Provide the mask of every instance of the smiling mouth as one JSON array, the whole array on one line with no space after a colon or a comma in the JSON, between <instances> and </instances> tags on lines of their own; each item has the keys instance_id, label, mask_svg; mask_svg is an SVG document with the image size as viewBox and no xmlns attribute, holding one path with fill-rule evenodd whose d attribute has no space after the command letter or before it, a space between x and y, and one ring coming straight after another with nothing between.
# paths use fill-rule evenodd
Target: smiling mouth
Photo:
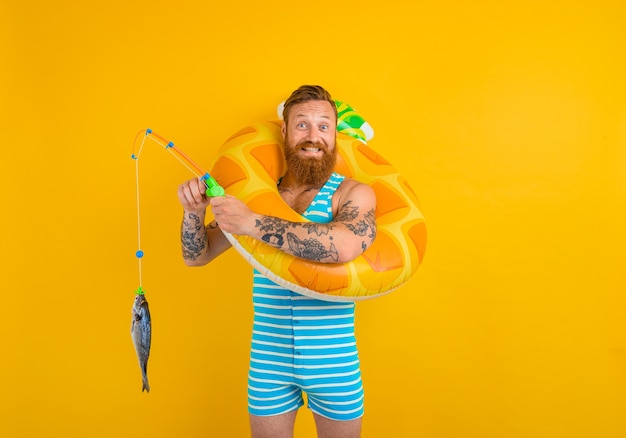
<instances>
[{"instance_id":1,"label":"smiling mouth","mask_svg":"<svg viewBox=\"0 0 626 438\"><path fill-rule=\"evenodd\" d=\"M316 154L320 152L326 152L326 150L325 146L319 143L307 142L303 142L298 145L300 150L301 151L307 154Z\"/></svg>"},{"instance_id":2,"label":"smiling mouth","mask_svg":"<svg viewBox=\"0 0 626 438\"><path fill-rule=\"evenodd\" d=\"M321 151L321 148L317 147L313 147L312 146L308 147L304 147L300 149L306 152L317 152Z\"/></svg>"}]
</instances>

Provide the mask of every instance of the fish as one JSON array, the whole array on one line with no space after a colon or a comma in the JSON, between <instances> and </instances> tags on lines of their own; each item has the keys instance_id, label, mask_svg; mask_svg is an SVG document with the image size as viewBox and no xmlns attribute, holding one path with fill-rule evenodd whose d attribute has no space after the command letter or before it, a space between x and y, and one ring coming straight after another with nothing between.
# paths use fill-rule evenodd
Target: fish
<instances>
[{"instance_id":1,"label":"fish","mask_svg":"<svg viewBox=\"0 0 626 438\"><path fill-rule=\"evenodd\" d=\"M133 342L137 355L142 374L142 391L150 392L150 388L147 375L147 365L150 352L151 342L151 318L148 303L145 295L141 292L136 295L132 309L132 316L131 333Z\"/></svg>"}]
</instances>

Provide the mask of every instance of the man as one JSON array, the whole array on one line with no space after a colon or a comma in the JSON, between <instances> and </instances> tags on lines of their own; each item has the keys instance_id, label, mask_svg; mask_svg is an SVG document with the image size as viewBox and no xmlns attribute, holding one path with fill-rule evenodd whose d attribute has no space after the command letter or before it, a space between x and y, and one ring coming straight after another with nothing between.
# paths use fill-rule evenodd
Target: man
<instances>
[{"instance_id":1,"label":"man","mask_svg":"<svg viewBox=\"0 0 626 438\"><path fill-rule=\"evenodd\" d=\"M181 238L184 261L190 266L205 265L229 248L230 244L221 231L248 236L261 240L289 254L322 263L343 263L353 260L371 245L376 235L375 211L376 199L371 187L335 173L337 109L328 92L321 87L304 85L293 92L284 105L282 130L287 168L285 175L277 182L279 193L290 207L313 222L290 222L277 217L265 216L253 212L242 202L231 196L206 198L204 183L196 178L179 186L178 195L184 209ZM248 389L250 424L253 438L292 438L297 410L304 404L302 393L307 393L308 406L313 412L319 438L344 438L359 437L363 412L363 392L354 329L354 303L330 302L313 299L282 288L255 271L253 291L254 319ZM205 226L205 213L209 205L216 219Z\"/></svg>"}]
</instances>

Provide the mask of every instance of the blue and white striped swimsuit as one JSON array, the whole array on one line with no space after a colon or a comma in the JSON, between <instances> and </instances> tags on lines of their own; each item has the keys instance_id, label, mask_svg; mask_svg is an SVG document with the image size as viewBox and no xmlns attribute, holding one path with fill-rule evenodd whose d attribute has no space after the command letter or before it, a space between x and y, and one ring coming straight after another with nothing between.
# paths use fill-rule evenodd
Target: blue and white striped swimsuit
<instances>
[{"instance_id":1,"label":"blue and white striped swimsuit","mask_svg":"<svg viewBox=\"0 0 626 438\"><path fill-rule=\"evenodd\" d=\"M248 386L248 404L250 413L259 416L278 415L298 409L304 404L302 393L307 393L309 409L322 416L339 421L353 420L362 416L364 396L354 329L354 303L322 301L304 296L281 287L255 270L253 289L254 318ZM332 221L332 196L345 177L334 172L303 215L314 222L326 223Z\"/></svg>"}]
</instances>

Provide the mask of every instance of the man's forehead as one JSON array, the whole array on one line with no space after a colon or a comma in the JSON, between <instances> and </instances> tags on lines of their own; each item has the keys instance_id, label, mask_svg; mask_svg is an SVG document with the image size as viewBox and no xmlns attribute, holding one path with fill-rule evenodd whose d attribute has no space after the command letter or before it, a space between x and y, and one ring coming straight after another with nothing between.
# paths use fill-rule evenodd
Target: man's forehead
<instances>
[{"instance_id":1,"label":"man's forehead","mask_svg":"<svg viewBox=\"0 0 626 438\"><path fill-rule=\"evenodd\" d=\"M290 112L291 115L296 118L301 117L309 117L316 116L320 118L333 119L335 118L334 110L329 102L322 100L314 100L312 101L303 102L293 106Z\"/></svg>"}]
</instances>

